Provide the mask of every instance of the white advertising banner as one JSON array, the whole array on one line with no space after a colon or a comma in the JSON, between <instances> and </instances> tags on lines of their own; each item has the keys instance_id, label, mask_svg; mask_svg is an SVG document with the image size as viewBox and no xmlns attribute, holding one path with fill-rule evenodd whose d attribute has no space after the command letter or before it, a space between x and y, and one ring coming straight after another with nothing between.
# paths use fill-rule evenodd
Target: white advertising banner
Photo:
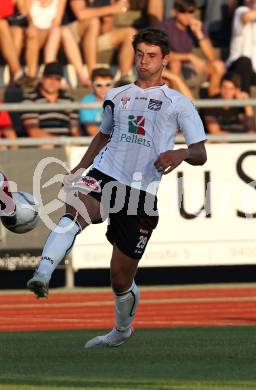
<instances>
[{"instance_id":1,"label":"white advertising banner","mask_svg":"<svg viewBox=\"0 0 256 390\"><path fill-rule=\"evenodd\" d=\"M160 217L158 225L152 236L140 265L146 267L174 266L219 265L256 264L256 195L254 179L256 180L256 144L249 143L237 144L221 144L207 144L208 162L202 167L197 167L184 163L171 173L163 177L158 194L158 205ZM73 252L73 263L75 269L86 268L103 268L108 267L112 249L105 236L107 222L89 227L77 237ZM70 163L73 168L85 152L85 147L70 147Z\"/></svg>"}]
</instances>

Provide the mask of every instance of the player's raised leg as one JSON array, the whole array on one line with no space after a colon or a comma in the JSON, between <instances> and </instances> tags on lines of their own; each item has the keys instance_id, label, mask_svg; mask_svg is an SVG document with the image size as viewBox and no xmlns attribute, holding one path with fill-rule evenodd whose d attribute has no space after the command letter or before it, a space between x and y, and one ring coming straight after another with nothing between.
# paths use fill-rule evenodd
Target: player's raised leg
<instances>
[{"instance_id":1,"label":"player's raised leg","mask_svg":"<svg viewBox=\"0 0 256 390\"><path fill-rule=\"evenodd\" d=\"M77 235L89 224L89 220L84 219L80 213L76 217L77 210L72 207L67 206L66 210L67 212L60 220L53 231L49 235L45 244L39 265L32 278L28 281L27 286L30 290L34 292L37 298L48 297L48 288L50 279L53 272L58 265L71 250L74 244ZM100 216L100 203L95 199L89 195L79 193L79 198L86 209L91 220L98 219Z\"/></svg>"},{"instance_id":2,"label":"player's raised leg","mask_svg":"<svg viewBox=\"0 0 256 390\"><path fill-rule=\"evenodd\" d=\"M107 334L101 336L97 336L89 341L84 345L86 349L98 347L118 347L127 341L133 333L132 323L134 319L139 301L139 289L135 283L134 279L139 261L126 255L114 244L111 262L111 278L112 288L115 294L115 327Z\"/></svg>"}]
</instances>

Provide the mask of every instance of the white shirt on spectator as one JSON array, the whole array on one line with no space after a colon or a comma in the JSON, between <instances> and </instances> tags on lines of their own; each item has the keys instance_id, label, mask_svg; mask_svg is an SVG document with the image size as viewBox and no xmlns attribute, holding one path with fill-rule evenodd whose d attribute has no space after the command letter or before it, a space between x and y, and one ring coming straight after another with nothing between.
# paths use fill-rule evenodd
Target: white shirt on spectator
<instances>
[{"instance_id":1,"label":"white shirt on spectator","mask_svg":"<svg viewBox=\"0 0 256 390\"><path fill-rule=\"evenodd\" d=\"M30 14L30 15L32 19L33 25L40 29L49 29L51 26L53 21L56 16L58 7L58 4L59 0L52 0L52 2L47 6L43 6L40 0L33 0L31 7Z\"/></svg>"},{"instance_id":2,"label":"white shirt on spectator","mask_svg":"<svg viewBox=\"0 0 256 390\"><path fill-rule=\"evenodd\" d=\"M256 22L251 22L244 24L242 20L242 15L246 12L252 10L246 6L242 6L237 8L235 12L233 21L232 34L230 48L230 53L229 57L227 61L227 66L229 66L235 61L239 58L243 56L247 57L251 59L254 72L256 72Z\"/></svg>"}]
</instances>

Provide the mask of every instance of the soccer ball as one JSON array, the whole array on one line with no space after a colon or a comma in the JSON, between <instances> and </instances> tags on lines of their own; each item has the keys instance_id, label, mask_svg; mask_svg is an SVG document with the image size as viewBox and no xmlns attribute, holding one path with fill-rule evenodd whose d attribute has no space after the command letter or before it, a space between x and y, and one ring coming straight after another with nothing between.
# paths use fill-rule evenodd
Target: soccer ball
<instances>
[{"instance_id":1,"label":"soccer ball","mask_svg":"<svg viewBox=\"0 0 256 390\"><path fill-rule=\"evenodd\" d=\"M9 216L2 216L1 219L2 222L5 227L12 232L20 234L28 232L35 228L39 220L39 216L38 211L39 204L35 198L30 194L26 192L12 192L12 197L16 208L15 213Z\"/></svg>"}]
</instances>

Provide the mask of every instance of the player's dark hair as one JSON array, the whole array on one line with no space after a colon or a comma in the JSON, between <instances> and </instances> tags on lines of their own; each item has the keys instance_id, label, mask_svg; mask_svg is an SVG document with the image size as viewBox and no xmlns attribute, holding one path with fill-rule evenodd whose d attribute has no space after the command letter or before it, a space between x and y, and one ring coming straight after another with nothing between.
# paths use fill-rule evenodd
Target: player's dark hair
<instances>
[{"instance_id":1,"label":"player's dark hair","mask_svg":"<svg viewBox=\"0 0 256 390\"><path fill-rule=\"evenodd\" d=\"M134 37L132 44L135 51L136 52L138 44L143 43L145 43L151 45L155 45L160 47L163 55L168 55L170 51L170 45L169 41L168 36L165 31L155 28L147 28L140 30Z\"/></svg>"},{"instance_id":2,"label":"player's dark hair","mask_svg":"<svg viewBox=\"0 0 256 390\"><path fill-rule=\"evenodd\" d=\"M108 77L112 79L113 77L113 76L110 70L109 69L109 68L102 67L98 67L98 68L93 69L91 77L92 81L94 81L96 77Z\"/></svg>"},{"instance_id":3,"label":"player's dark hair","mask_svg":"<svg viewBox=\"0 0 256 390\"><path fill-rule=\"evenodd\" d=\"M230 71L227 71L223 76L221 80L221 84L225 81L229 81L233 83L234 84L236 88L241 88L241 79L240 75L234 72Z\"/></svg>"}]
</instances>

